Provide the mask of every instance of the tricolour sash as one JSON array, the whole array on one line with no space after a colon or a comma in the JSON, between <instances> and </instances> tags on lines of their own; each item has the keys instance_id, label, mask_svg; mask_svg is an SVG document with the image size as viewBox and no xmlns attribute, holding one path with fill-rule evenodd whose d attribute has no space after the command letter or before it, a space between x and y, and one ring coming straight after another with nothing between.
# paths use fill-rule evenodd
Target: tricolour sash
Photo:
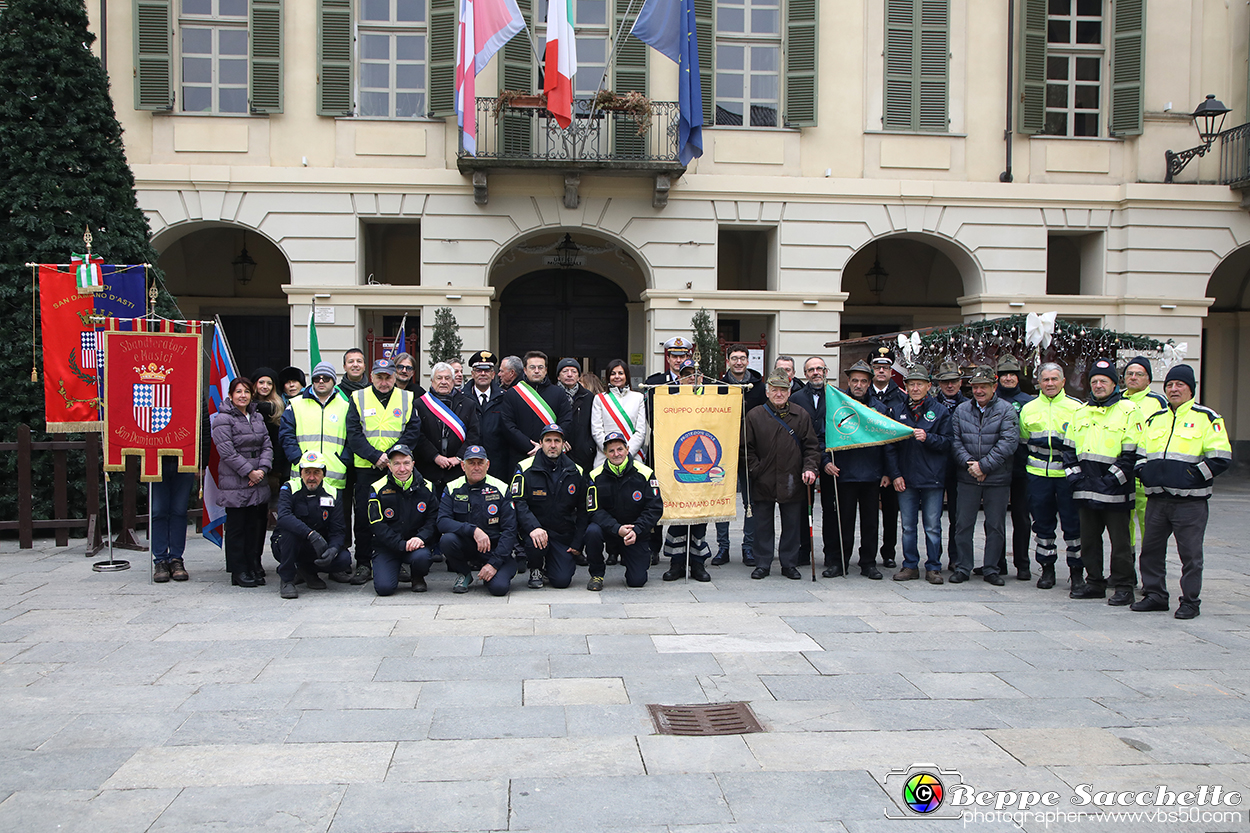
<instances>
[{"instance_id":1,"label":"tricolour sash","mask_svg":"<svg viewBox=\"0 0 1250 833\"><path fill-rule=\"evenodd\" d=\"M431 393L427 392L420 399L437 418L453 432L462 443L466 437L465 425L449 407Z\"/></svg>"},{"instance_id":2,"label":"tricolour sash","mask_svg":"<svg viewBox=\"0 0 1250 833\"><path fill-rule=\"evenodd\" d=\"M556 417L550 406L542 398L525 380L516 383L514 388L522 399L539 418L544 426L556 423Z\"/></svg>"},{"instance_id":3,"label":"tricolour sash","mask_svg":"<svg viewBox=\"0 0 1250 833\"><path fill-rule=\"evenodd\" d=\"M632 421L624 409L622 404L613 392L609 391L598 395L606 411L611 417L627 440L631 439L636 430Z\"/></svg>"}]
</instances>

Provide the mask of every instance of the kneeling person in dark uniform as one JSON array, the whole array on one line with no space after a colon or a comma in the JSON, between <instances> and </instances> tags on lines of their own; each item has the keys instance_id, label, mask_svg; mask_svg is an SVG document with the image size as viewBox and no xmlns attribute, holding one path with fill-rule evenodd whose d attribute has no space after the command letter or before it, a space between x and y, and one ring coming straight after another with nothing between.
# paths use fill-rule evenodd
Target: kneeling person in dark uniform
<instances>
[{"instance_id":1,"label":"kneeling person in dark uniform","mask_svg":"<svg viewBox=\"0 0 1250 833\"><path fill-rule=\"evenodd\" d=\"M626 586L641 587L646 584L651 551L648 535L663 514L663 503L653 471L645 465L630 458L626 438L619 432L609 432L604 439L605 462L591 473L586 500L591 522L585 531L585 549L591 577L587 589L593 591L602 590L605 575L604 546L624 563Z\"/></svg>"},{"instance_id":2,"label":"kneeling person in dark uniform","mask_svg":"<svg viewBox=\"0 0 1250 833\"><path fill-rule=\"evenodd\" d=\"M351 555L344 547L346 525L336 490L324 484L326 465L323 454L309 450L299 460L299 476L282 485L278 493L277 526L273 535L273 547L279 561L280 597L286 599L299 598L295 582L298 573L309 589L326 589L326 583L318 577L317 572L338 572L347 570L351 564Z\"/></svg>"},{"instance_id":3,"label":"kneeling person in dark uniform","mask_svg":"<svg viewBox=\"0 0 1250 833\"><path fill-rule=\"evenodd\" d=\"M473 582L473 569L494 596L506 595L519 566L511 554L517 542L516 517L504 483L487 475L489 464L485 450L481 446L473 445L465 448L460 455L465 476L449 483L441 499L438 520L441 547L450 569L459 575L452 589L454 593L467 593Z\"/></svg>"},{"instance_id":4,"label":"kneeling person in dark uniform","mask_svg":"<svg viewBox=\"0 0 1250 833\"><path fill-rule=\"evenodd\" d=\"M400 564L410 565L412 592L424 592L428 589L425 579L432 561L431 547L437 534L437 503L422 477L414 472L414 462L411 450L406 445L395 445L388 451L389 469L387 474L372 484L367 506L368 517L374 541L373 582L377 596L388 596L394 593L398 585Z\"/></svg>"},{"instance_id":5,"label":"kneeling person in dark uniform","mask_svg":"<svg viewBox=\"0 0 1250 833\"><path fill-rule=\"evenodd\" d=\"M510 492L516 513L519 532L530 571L528 587L542 589L545 577L555 588L568 588L577 567L575 557L582 553L584 531L587 524L586 499L586 481L580 468L563 452L564 432L558 424L549 424L542 431L538 453L521 461L513 478Z\"/></svg>"}]
</instances>

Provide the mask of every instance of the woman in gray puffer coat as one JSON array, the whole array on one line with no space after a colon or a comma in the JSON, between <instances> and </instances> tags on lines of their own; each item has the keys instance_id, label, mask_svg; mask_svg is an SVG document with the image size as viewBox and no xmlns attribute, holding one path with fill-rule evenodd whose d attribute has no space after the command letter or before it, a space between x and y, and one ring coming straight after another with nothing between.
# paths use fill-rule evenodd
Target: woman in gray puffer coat
<instances>
[{"instance_id":1,"label":"woman in gray puffer coat","mask_svg":"<svg viewBox=\"0 0 1250 833\"><path fill-rule=\"evenodd\" d=\"M265 583L261 557L267 525L267 504L270 493L265 477L272 466L273 451L265 421L257 411L251 381L245 377L235 377L229 385L229 404L211 418L211 436L220 458L217 502L226 509L224 544L227 570L232 574L232 586L254 587Z\"/></svg>"}]
</instances>

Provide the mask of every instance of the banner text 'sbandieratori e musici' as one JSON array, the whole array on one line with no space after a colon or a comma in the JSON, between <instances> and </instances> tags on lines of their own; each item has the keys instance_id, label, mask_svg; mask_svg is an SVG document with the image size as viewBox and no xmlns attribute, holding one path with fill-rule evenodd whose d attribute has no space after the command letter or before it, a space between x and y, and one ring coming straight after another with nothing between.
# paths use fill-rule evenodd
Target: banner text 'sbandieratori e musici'
<instances>
[{"instance_id":1,"label":"banner text 'sbandieratori e musici'","mask_svg":"<svg viewBox=\"0 0 1250 833\"><path fill-rule=\"evenodd\" d=\"M742 392L740 388L710 385L697 387L662 387L655 389L654 468L664 502L664 522L715 522L734 519L736 511L736 493L742 418Z\"/></svg>"}]
</instances>

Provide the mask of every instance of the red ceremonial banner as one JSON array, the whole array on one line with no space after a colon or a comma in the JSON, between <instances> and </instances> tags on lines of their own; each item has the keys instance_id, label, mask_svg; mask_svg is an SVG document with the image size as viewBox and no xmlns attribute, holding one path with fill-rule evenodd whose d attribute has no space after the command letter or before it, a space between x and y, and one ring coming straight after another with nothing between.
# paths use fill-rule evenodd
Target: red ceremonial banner
<instances>
[{"instance_id":1,"label":"red ceremonial banner","mask_svg":"<svg viewBox=\"0 0 1250 833\"><path fill-rule=\"evenodd\" d=\"M39 270L39 288L42 329L46 430L52 433L63 433L99 430L98 397L95 364L97 358L93 343L85 346L82 334L92 332L93 295L78 291L75 275L72 271L61 272L55 265L40 265Z\"/></svg>"},{"instance_id":2,"label":"red ceremonial banner","mask_svg":"<svg viewBox=\"0 0 1250 833\"><path fill-rule=\"evenodd\" d=\"M160 456L180 457L179 472L197 471L200 442L201 373L200 362L202 333L124 332L109 328L103 333L105 364L104 404L105 470L124 471L126 455L142 456L141 480L147 481L161 480Z\"/></svg>"}]
</instances>

